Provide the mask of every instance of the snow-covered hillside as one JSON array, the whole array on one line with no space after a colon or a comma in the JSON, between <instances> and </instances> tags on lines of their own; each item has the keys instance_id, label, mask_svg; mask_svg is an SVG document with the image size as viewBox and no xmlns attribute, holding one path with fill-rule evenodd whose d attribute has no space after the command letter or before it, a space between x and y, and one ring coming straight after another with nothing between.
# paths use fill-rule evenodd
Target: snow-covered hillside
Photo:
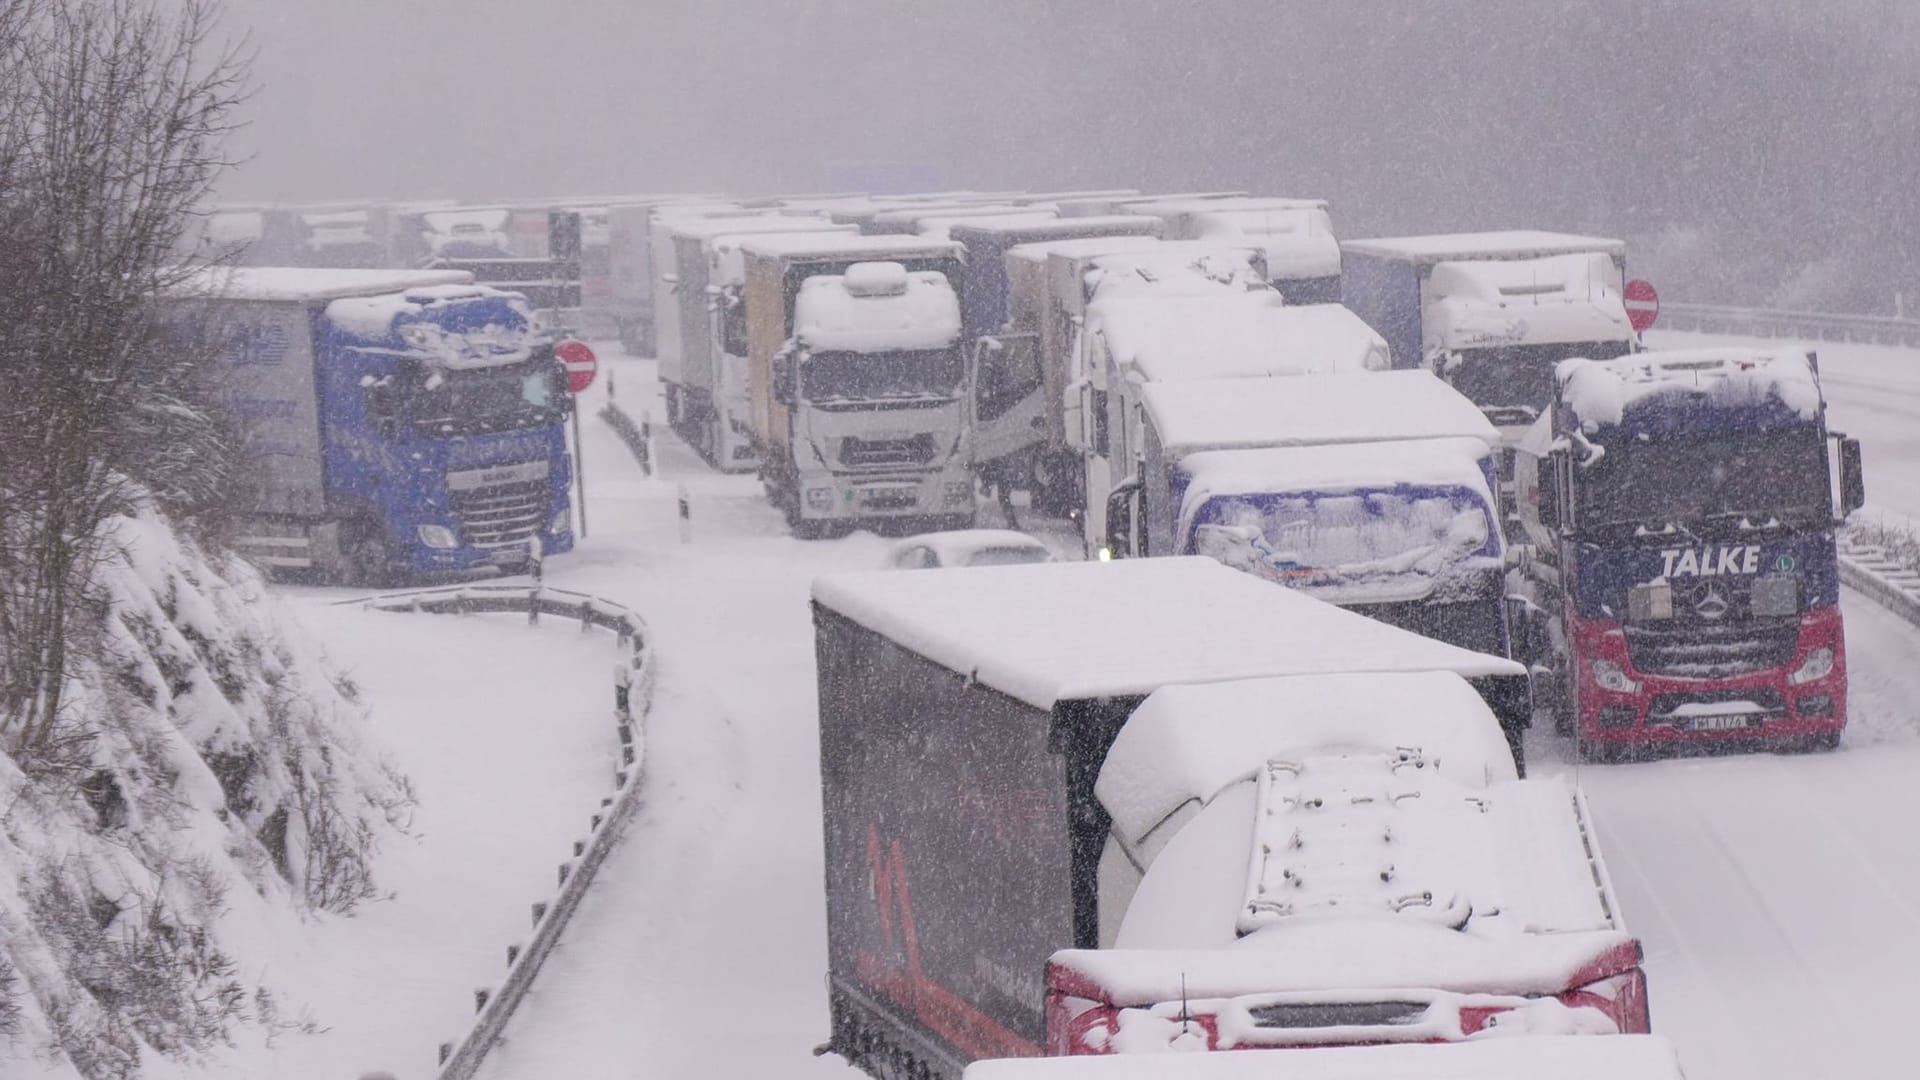
<instances>
[{"instance_id":1,"label":"snow-covered hillside","mask_svg":"<svg viewBox=\"0 0 1920 1080\"><path fill-rule=\"evenodd\" d=\"M99 1077L161 1075L168 1059L186 1065L249 1030L264 1038L307 1023L280 978L251 961L249 925L349 912L379 892L375 857L403 828L413 800L406 782L365 740L365 713L353 684L327 668L314 642L288 624L256 573L236 560L208 558L149 511L111 521L116 555L100 574L101 633L73 686L63 722L42 745L0 756L0 1016L13 1036L0 1041L0 1074Z\"/></svg>"}]
</instances>

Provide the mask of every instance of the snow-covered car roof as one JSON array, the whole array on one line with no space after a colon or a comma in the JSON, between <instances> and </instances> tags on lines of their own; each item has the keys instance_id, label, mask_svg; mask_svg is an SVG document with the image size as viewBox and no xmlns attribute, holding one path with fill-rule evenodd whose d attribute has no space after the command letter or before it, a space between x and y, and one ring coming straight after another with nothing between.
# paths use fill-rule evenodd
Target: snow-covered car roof
<instances>
[{"instance_id":1,"label":"snow-covered car roof","mask_svg":"<svg viewBox=\"0 0 1920 1080\"><path fill-rule=\"evenodd\" d=\"M380 295L428 287L470 285L474 275L464 270L398 270L268 267L220 268L202 270L174 291L175 296L213 299L259 301L325 301L351 297Z\"/></svg>"},{"instance_id":2,"label":"snow-covered car roof","mask_svg":"<svg viewBox=\"0 0 1920 1080\"><path fill-rule=\"evenodd\" d=\"M1158 382L1142 386L1141 399L1166 452L1173 457L1201 450L1459 437L1478 439L1490 448L1499 445L1500 434L1476 404L1432 374L1421 370L1298 375L1289 378Z\"/></svg>"},{"instance_id":3,"label":"snow-covered car roof","mask_svg":"<svg viewBox=\"0 0 1920 1080\"><path fill-rule=\"evenodd\" d=\"M1042 710L1062 700L1149 693L1162 685L1320 672L1454 671L1466 676L1523 675L1521 664L1447 644L1341 609L1201 557L1160 557L1106 562L1068 562L896 573L882 571L817 578L812 595L819 605L886 636L914 652Z\"/></svg>"},{"instance_id":4,"label":"snow-covered car roof","mask_svg":"<svg viewBox=\"0 0 1920 1080\"><path fill-rule=\"evenodd\" d=\"M1219 288L1194 296L1147 298L1128 293L1094 301L1086 317L1089 330L1102 336L1113 359L1148 381L1245 378L1326 372L1383 370L1391 365L1387 342L1353 312L1338 304L1287 306L1278 294L1266 290L1250 292Z\"/></svg>"},{"instance_id":5,"label":"snow-covered car roof","mask_svg":"<svg viewBox=\"0 0 1920 1080\"><path fill-rule=\"evenodd\" d=\"M897 541L889 550L889 559L915 546L925 547L934 552L942 566L965 566L973 556L988 550L1036 550L1046 558L1039 561L1051 560L1051 553L1041 541L1025 533L1013 530L970 529L941 531L910 536Z\"/></svg>"},{"instance_id":6,"label":"snow-covered car roof","mask_svg":"<svg viewBox=\"0 0 1920 1080\"><path fill-rule=\"evenodd\" d=\"M1455 437L1197 452L1180 459L1179 468L1190 478L1180 510L1181 536L1186 524L1208 500L1220 497L1299 492L1331 493L1391 488L1400 484L1431 488L1462 488L1474 494L1487 508L1495 505L1482 465L1491 451L1480 439Z\"/></svg>"},{"instance_id":7,"label":"snow-covered car roof","mask_svg":"<svg viewBox=\"0 0 1920 1080\"><path fill-rule=\"evenodd\" d=\"M966 1067L962 1080L1268 1080L1279 1075L1291 1080L1630 1080L1684 1080L1676 1052L1666 1039L1651 1035L1615 1035L1600 1037L1537 1035L1454 1043L1288 1049L1171 1054L1112 1054L978 1060Z\"/></svg>"},{"instance_id":8,"label":"snow-covered car roof","mask_svg":"<svg viewBox=\"0 0 1920 1080\"><path fill-rule=\"evenodd\" d=\"M1622 240L1536 230L1504 230L1487 232L1347 240L1341 243L1343 251L1423 264L1462 259L1519 258L1585 252L1603 252L1610 255L1624 255L1626 245Z\"/></svg>"}]
</instances>

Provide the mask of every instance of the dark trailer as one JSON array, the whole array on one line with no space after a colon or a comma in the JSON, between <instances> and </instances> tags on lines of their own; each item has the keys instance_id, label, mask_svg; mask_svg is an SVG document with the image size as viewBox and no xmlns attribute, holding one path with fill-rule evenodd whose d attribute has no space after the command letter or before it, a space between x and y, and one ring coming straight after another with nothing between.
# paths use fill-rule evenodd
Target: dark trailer
<instances>
[{"instance_id":1,"label":"dark trailer","mask_svg":"<svg viewBox=\"0 0 1920 1080\"><path fill-rule=\"evenodd\" d=\"M1526 675L1519 664L1429 639L1335 607L1202 557L843 575L814 585L832 1023L828 1049L870 1069L916 1063L938 1077L956 1077L972 1059L1039 1054L1044 1044L1044 966L1058 948L1096 948L1101 936L1097 868L1110 821L1092 791L1107 749L1144 696L1164 685L1311 673L1453 671L1467 678L1507 724L1527 709Z\"/></svg>"}]
</instances>

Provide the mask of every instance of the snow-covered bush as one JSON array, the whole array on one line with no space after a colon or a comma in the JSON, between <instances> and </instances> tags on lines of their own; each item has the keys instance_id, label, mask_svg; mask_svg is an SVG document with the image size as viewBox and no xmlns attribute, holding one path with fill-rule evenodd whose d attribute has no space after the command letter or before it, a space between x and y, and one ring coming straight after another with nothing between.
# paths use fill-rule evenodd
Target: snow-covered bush
<instances>
[{"instance_id":1,"label":"snow-covered bush","mask_svg":"<svg viewBox=\"0 0 1920 1080\"><path fill-rule=\"evenodd\" d=\"M97 630L67 689L66 703L46 750L18 758L0 752L0 1052L59 1058L86 1079L135 1076L143 1053L189 1058L227 1041L238 1024L284 1026L270 988L253 984L222 940L222 920L238 890L306 912L346 912L378 892L371 868L381 839L403 829L413 800L407 784L361 738L366 719L350 684L331 675L313 645L290 624L256 572L236 557L210 557L173 532L154 509L109 521L109 558L96 575Z\"/></svg>"}]
</instances>

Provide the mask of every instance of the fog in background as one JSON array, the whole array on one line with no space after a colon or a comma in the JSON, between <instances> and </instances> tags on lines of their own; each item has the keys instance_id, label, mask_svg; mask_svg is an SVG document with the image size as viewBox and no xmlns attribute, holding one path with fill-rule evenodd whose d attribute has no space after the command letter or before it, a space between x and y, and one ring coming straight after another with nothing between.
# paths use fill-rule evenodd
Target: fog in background
<instances>
[{"instance_id":1,"label":"fog in background","mask_svg":"<svg viewBox=\"0 0 1920 1080\"><path fill-rule=\"evenodd\" d=\"M937 187L1241 189L1330 198L1342 236L1527 226L1626 236L1632 272L1653 278L1668 298L1891 313L1903 291L1908 315L1920 310L1920 10L1915 0L1589 0L1318 0L945 0L935 3L882 0L328 0L228 0L235 29L252 28L260 88L237 148L250 159L222 188L228 199L301 201L425 197L481 199L688 189L747 194L887 186L909 178Z\"/></svg>"}]
</instances>

